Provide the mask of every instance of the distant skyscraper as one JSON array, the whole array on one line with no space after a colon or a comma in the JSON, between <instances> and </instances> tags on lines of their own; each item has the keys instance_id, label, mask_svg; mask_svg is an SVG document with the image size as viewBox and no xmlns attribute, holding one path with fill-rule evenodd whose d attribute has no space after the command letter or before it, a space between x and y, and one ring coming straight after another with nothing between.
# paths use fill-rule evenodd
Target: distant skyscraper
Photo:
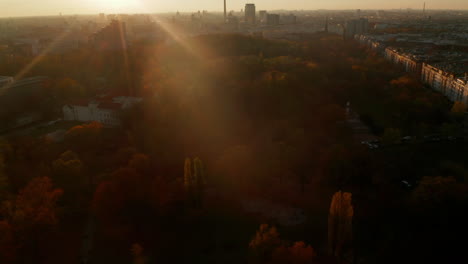
<instances>
[{"instance_id":1,"label":"distant skyscraper","mask_svg":"<svg viewBox=\"0 0 468 264\"><path fill-rule=\"evenodd\" d=\"M265 23L266 21L267 11L263 10L260 10L259 13L259 19L261 23Z\"/></svg>"},{"instance_id":2,"label":"distant skyscraper","mask_svg":"<svg viewBox=\"0 0 468 264\"><path fill-rule=\"evenodd\" d=\"M361 9L357 9L356 12L356 17L359 18L361 17Z\"/></svg>"},{"instance_id":3,"label":"distant skyscraper","mask_svg":"<svg viewBox=\"0 0 468 264\"><path fill-rule=\"evenodd\" d=\"M267 14L267 24L271 26L279 25L280 21L280 15L278 14Z\"/></svg>"},{"instance_id":4,"label":"distant skyscraper","mask_svg":"<svg viewBox=\"0 0 468 264\"><path fill-rule=\"evenodd\" d=\"M368 32L369 24L368 19L364 18L359 18L361 19L355 19L346 21L344 34L346 39L350 39L354 37L354 35L359 34L367 33Z\"/></svg>"},{"instance_id":5,"label":"distant skyscraper","mask_svg":"<svg viewBox=\"0 0 468 264\"><path fill-rule=\"evenodd\" d=\"M296 24L297 20L297 17L296 16L292 14L287 14L289 15L282 15L281 18L281 22L285 24Z\"/></svg>"},{"instance_id":6,"label":"distant skyscraper","mask_svg":"<svg viewBox=\"0 0 468 264\"><path fill-rule=\"evenodd\" d=\"M256 11L255 4L246 4L245 7L245 22L249 24L255 24L256 20Z\"/></svg>"}]
</instances>

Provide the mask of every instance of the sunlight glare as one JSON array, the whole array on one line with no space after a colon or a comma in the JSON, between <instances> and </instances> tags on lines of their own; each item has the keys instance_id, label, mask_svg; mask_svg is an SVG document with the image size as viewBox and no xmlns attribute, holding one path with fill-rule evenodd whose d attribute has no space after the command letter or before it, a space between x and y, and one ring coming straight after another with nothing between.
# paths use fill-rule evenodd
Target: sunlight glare
<instances>
[{"instance_id":1,"label":"sunlight glare","mask_svg":"<svg viewBox=\"0 0 468 264\"><path fill-rule=\"evenodd\" d=\"M133 9L141 7L141 3L140 0L87 0L89 6L95 8L99 8L100 10L111 11L123 11L127 9Z\"/></svg>"}]
</instances>

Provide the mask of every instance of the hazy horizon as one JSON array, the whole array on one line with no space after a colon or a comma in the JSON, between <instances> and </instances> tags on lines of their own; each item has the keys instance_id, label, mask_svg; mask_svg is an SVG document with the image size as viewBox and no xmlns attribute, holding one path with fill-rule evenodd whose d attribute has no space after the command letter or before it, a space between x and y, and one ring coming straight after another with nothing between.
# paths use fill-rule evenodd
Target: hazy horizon
<instances>
[{"instance_id":1,"label":"hazy horizon","mask_svg":"<svg viewBox=\"0 0 468 264\"><path fill-rule=\"evenodd\" d=\"M223 11L223 0L177 0L173 1L149 0L83 0L79 2L66 2L59 0L44 0L40 1L34 0L0 0L0 5L7 8L0 9L0 17L43 16L57 15L61 12L63 15L86 14L109 13L163 13L180 11L181 12L192 12L200 10L217 11ZM354 1L348 0L318 0L314 1L300 0L291 0L287 2L278 0L259 0L255 1L237 0L227 0L227 10L240 11L246 3L255 3L258 10L312 10L323 9L327 10L378 9L422 9L424 1L417 0L399 1L395 1L391 2L382 0L358 0ZM440 9L443 10L468 10L468 1L464 0L438 0L436 1L426 1L426 10L433 10Z\"/></svg>"}]
</instances>

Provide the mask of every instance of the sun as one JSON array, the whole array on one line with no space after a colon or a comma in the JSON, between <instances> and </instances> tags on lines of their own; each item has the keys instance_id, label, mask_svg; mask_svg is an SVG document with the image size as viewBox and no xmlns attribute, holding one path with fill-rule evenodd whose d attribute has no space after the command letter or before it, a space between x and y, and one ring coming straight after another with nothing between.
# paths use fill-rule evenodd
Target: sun
<instances>
[{"instance_id":1,"label":"sun","mask_svg":"<svg viewBox=\"0 0 468 264\"><path fill-rule=\"evenodd\" d=\"M125 11L125 9L132 9L140 7L142 1L138 0L88 0L88 5L89 5L95 8L99 8L100 10L107 11Z\"/></svg>"}]
</instances>

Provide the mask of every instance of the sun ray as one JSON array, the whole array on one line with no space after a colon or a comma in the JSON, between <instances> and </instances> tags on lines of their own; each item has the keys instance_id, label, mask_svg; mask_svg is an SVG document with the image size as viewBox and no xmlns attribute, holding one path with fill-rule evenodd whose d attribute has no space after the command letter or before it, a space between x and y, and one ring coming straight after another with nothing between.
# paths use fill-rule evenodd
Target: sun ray
<instances>
[{"instance_id":1,"label":"sun ray","mask_svg":"<svg viewBox=\"0 0 468 264\"><path fill-rule=\"evenodd\" d=\"M66 30L63 32L58 36L44 49L28 64L19 71L14 77L15 81L20 79L23 77L37 65L37 64L41 62L44 57L56 48L58 44L66 38L71 32L70 30ZM0 95L4 94L6 92L11 88L14 83L15 82L7 84L0 88Z\"/></svg>"}]
</instances>

